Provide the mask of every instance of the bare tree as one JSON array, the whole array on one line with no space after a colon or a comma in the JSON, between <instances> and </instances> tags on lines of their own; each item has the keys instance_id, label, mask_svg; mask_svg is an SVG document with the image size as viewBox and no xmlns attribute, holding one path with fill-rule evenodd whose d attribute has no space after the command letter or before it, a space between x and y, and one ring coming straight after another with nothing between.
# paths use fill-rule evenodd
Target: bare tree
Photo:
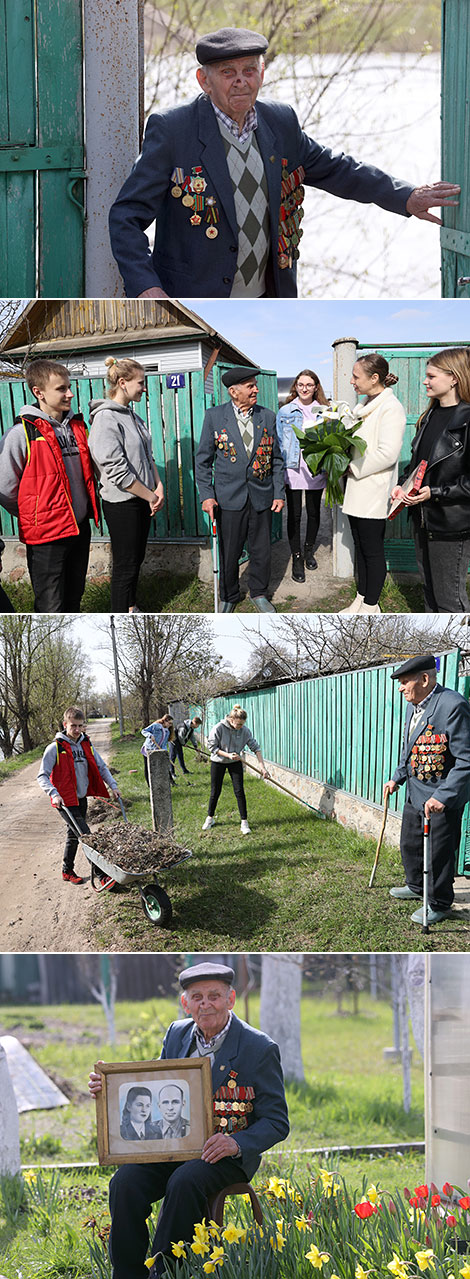
<instances>
[{"instance_id":1,"label":"bare tree","mask_svg":"<svg viewBox=\"0 0 470 1279\"><path fill-rule=\"evenodd\" d=\"M115 620L118 637L118 658L123 688L136 700L140 722L146 725L154 715L163 714L171 700L198 701L198 692L205 687L204 682L217 679L222 659L215 653L211 625L201 616L176 614L123 617Z\"/></svg>"},{"instance_id":2,"label":"bare tree","mask_svg":"<svg viewBox=\"0 0 470 1279\"><path fill-rule=\"evenodd\" d=\"M79 642L73 642L66 636L72 620L58 615L48 615L39 618L28 614L11 616L7 614L0 617L0 745L6 757L11 756L19 736L24 751L29 751L39 742L43 742L56 725L67 702L75 701L83 690L86 679L86 662Z\"/></svg>"},{"instance_id":3,"label":"bare tree","mask_svg":"<svg viewBox=\"0 0 470 1279\"><path fill-rule=\"evenodd\" d=\"M82 955L76 956L77 966L80 973L94 999L101 1004L106 1020L109 1043L114 1048L116 1038L115 1029L115 1005L119 962L118 957L107 955Z\"/></svg>"},{"instance_id":4,"label":"bare tree","mask_svg":"<svg viewBox=\"0 0 470 1279\"><path fill-rule=\"evenodd\" d=\"M279 616L275 632L262 637L250 630L246 630L247 637L251 642L256 662L259 652L265 659L268 651L287 677L294 678L354 670L403 660L409 653L421 654L432 651L447 651L465 643L460 628L460 618L447 616L441 623L436 616L425 628L416 623L414 615L383 615L379 618L332 615L306 615Z\"/></svg>"}]
</instances>

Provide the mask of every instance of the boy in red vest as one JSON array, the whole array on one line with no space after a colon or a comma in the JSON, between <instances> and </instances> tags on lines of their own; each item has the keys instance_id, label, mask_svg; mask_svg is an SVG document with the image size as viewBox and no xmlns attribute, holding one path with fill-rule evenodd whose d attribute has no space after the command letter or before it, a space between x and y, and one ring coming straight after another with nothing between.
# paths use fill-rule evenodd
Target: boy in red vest
<instances>
[{"instance_id":1,"label":"boy in red vest","mask_svg":"<svg viewBox=\"0 0 470 1279\"><path fill-rule=\"evenodd\" d=\"M27 561L35 597L35 612L78 612L85 585L90 545L90 515L98 525L99 514L92 460L88 448L86 427L82 415L71 410L73 396L68 370L55 360L37 359L27 366L26 381L38 403L24 406L15 422L0 442L0 503L12 514L18 516L19 538L27 546Z\"/></svg>"},{"instance_id":2,"label":"boy in red vest","mask_svg":"<svg viewBox=\"0 0 470 1279\"><path fill-rule=\"evenodd\" d=\"M83 711L76 707L69 707L63 715L64 731L57 733L54 741L46 747L37 779L40 785L50 797L52 805L60 809L63 804L69 809L83 833L90 831L86 819L88 795L108 798L108 786L116 798L120 795L116 783L105 762L95 749L85 731L85 721ZM62 878L74 884L82 884L85 880L74 873L74 862L78 844L78 838L69 826L64 850Z\"/></svg>"}]
</instances>

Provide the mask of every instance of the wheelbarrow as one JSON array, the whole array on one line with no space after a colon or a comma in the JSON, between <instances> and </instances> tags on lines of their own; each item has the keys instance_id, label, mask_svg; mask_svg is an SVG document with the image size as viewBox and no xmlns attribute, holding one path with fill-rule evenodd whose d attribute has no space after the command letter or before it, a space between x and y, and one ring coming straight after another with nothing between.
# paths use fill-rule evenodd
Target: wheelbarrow
<instances>
[{"instance_id":1,"label":"wheelbarrow","mask_svg":"<svg viewBox=\"0 0 470 1279\"><path fill-rule=\"evenodd\" d=\"M86 835L80 829L72 813L63 803L60 811L80 842L91 868L91 885L96 892L110 891L116 884L123 885L136 883L139 890L142 908L147 919L152 923L161 927L169 927L172 919L172 907L170 898L158 880L155 871L152 881L146 884L142 881L148 880L149 871L140 872L125 870L110 861L86 843ZM179 859L173 863L169 870L192 857L192 851L186 849ZM124 821L129 821L120 797L119 802ZM104 882L100 879L103 874L107 877Z\"/></svg>"}]
</instances>

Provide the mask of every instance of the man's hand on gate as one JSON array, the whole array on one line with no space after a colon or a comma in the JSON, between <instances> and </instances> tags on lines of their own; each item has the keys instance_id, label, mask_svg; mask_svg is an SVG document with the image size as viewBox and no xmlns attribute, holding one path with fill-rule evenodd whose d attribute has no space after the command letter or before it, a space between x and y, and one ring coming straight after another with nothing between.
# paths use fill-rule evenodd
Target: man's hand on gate
<instances>
[{"instance_id":1,"label":"man's hand on gate","mask_svg":"<svg viewBox=\"0 0 470 1279\"><path fill-rule=\"evenodd\" d=\"M451 198L460 194L460 186L444 182L438 182L431 185L418 187L412 191L406 203L406 211L419 219L426 220L442 225L442 219L430 213L429 209L433 207L454 206L459 204L458 199Z\"/></svg>"},{"instance_id":2,"label":"man's hand on gate","mask_svg":"<svg viewBox=\"0 0 470 1279\"><path fill-rule=\"evenodd\" d=\"M238 1142L228 1134L216 1133L205 1142L202 1153L201 1158L204 1162L215 1163L222 1159L229 1156L233 1157L238 1155Z\"/></svg>"},{"instance_id":3,"label":"man's hand on gate","mask_svg":"<svg viewBox=\"0 0 470 1279\"><path fill-rule=\"evenodd\" d=\"M433 796L426 801L424 808L425 815L429 818L432 813L436 812L443 812L445 807L446 806L435 797Z\"/></svg>"}]
</instances>

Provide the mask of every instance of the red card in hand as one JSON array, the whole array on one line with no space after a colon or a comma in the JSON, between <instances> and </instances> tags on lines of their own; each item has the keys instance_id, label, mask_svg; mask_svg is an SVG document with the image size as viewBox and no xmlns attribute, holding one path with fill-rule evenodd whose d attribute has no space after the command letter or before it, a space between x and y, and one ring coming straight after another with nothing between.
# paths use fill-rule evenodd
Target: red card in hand
<instances>
[{"instance_id":1,"label":"red card in hand","mask_svg":"<svg viewBox=\"0 0 470 1279\"><path fill-rule=\"evenodd\" d=\"M413 496L417 495L422 485L424 477L428 464L426 460L422 460L402 486L403 492L408 496ZM392 501L388 515L388 520L393 520L405 506L404 502L398 498Z\"/></svg>"}]
</instances>

